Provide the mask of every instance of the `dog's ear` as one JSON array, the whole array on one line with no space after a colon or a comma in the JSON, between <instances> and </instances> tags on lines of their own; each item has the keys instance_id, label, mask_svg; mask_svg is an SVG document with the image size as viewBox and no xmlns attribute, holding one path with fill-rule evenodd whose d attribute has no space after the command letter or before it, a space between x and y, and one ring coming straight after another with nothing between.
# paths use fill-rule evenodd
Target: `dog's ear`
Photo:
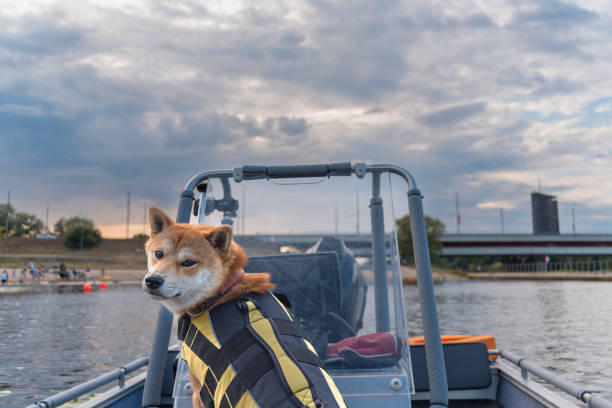
<instances>
[{"instance_id":1,"label":"dog's ear","mask_svg":"<svg viewBox=\"0 0 612 408\"><path fill-rule=\"evenodd\" d=\"M174 221L166 214L160 209L151 205L148 212L149 214L149 219L151 230L151 236L157 235L170 226L174 225Z\"/></svg>"},{"instance_id":2,"label":"dog's ear","mask_svg":"<svg viewBox=\"0 0 612 408\"><path fill-rule=\"evenodd\" d=\"M214 228L214 230L207 235L207 238L213 247L223 253L226 253L229 249L231 244L232 238L232 229L229 225L225 225Z\"/></svg>"}]
</instances>

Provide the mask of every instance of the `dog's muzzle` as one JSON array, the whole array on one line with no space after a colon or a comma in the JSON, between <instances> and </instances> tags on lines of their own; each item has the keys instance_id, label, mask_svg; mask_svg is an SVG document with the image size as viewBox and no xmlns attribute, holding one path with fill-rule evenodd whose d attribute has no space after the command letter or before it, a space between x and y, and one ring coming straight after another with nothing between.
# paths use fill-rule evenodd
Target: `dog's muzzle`
<instances>
[{"instance_id":1,"label":"dog's muzzle","mask_svg":"<svg viewBox=\"0 0 612 408\"><path fill-rule=\"evenodd\" d=\"M145 284L148 290L151 291L155 291L160 287L161 287L164 282L164 278L160 275L158 274L154 274L144 279L145 280Z\"/></svg>"},{"instance_id":2,"label":"dog's muzzle","mask_svg":"<svg viewBox=\"0 0 612 408\"><path fill-rule=\"evenodd\" d=\"M142 280L142 287L147 293L155 298L169 299L174 298L181 296L181 292L176 293L172 295L167 294L162 291L162 287L165 281L162 275L158 274L154 274Z\"/></svg>"}]
</instances>

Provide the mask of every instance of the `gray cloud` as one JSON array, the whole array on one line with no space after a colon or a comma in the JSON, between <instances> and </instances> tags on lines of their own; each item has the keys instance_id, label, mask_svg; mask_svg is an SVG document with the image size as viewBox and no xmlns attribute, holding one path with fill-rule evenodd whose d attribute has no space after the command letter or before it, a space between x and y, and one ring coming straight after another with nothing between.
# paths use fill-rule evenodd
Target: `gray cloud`
<instances>
[{"instance_id":1,"label":"gray cloud","mask_svg":"<svg viewBox=\"0 0 612 408\"><path fill-rule=\"evenodd\" d=\"M545 97L562 94L570 94L579 92L585 90L586 87L584 83L574 82L576 81L571 81L561 78L546 83L532 92L532 95L538 97Z\"/></svg>"},{"instance_id":2,"label":"gray cloud","mask_svg":"<svg viewBox=\"0 0 612 408\"><path fill-rule=\"evenodd\" d=\"M85 35L83 28L75 24L63 24L64 13L56 9L50 12L46 12L39 15L27 15L19 21L13 21L6 18L0 18L1 23L0 34L0 48L17 54L21 54L25 56L59 54L76 46L82 41Z\"/></svg>"},{"instance_id":3,"label":"gray cloud","mask_svg":"<svg viewBox=\"0 0 612 408\"><path fill-rule=\"evenodd\" d=\"M599 17L593 12L570 3L552 0L532 2L532 7L518 11L514 16L513 24L519 27L529 25L545 26L546 28L565 29L569 26L591 22Z\"/></svg>"},{"instance_id":4,"label":"gray cloud","mask_svg":"<svg viewBox=\"0 0 612 408\"><path fill-rule=\"evenodd\" d=\"M605 136L578 132L559 118L584 115L582 108L594 99L612 95L607 79L612 58L606 45L612 30L606 12L561 2L505 3L502 11L468 8L453 2L443 9L424 1L412 4L359 2L262 5L226 13L195 1L147 3L144 9L56 4L18 16L0 16L0 139L6 155L0 163L0 189L10 187L20 196L36 200L42 195L63 203L66 212L85 195L110 203L130 190L133 196L171 206L186 179L203 168L229 167L243 163L289 163L334 161L352 159L406 164L415 172L429 201L427 210L434 215L445 215L456 185L469 190L465 203L477 217L476 203L485 196L496 201L508 196L522 197L528 181L503 183L472 179L477 175L518 170L563 178L564 165L580 163L581 150L575 144L605 145ZM518 211L508 213L509 220L522 228L528 223ZM100 210L99 222L113 222L115 214ZM485 218L473 228L497 225L495 219ZM602 171L586 163L585 177Z\"/></svg>"},{"instance_id":5,"label":"gray cloud","mask_svg":"<svg viewBox=\"0 0 612 408\"><path fill-rule=\"evenodd\" d=\"M310 127L305 119L301 118L288 118L283 116L283 117L278 118L278 129L286 135L293 136L305 133L308 129Z\"/></svg>"},{"instance_id":6,"label":"gray cloud","mask_svg":"<svg viewBox=\"0 0 612 408\"><path fill-rule=\"evenodd\" d=\"M444 127L451 127L472 116L484 112L486 104L482 102L468 104L455 106L447 108L421 116L419 120L426 125L433 128Z\"/></svg>"}]
</instances>

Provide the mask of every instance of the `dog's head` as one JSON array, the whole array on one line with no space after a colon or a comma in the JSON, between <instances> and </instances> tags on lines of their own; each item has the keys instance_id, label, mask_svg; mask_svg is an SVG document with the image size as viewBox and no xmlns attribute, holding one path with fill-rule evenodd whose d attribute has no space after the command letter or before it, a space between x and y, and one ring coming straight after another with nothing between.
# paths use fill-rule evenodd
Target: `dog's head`
<instances>
[{"instance_id":1,"label":"dog's head","mask_svg":"<svg viewBox=\"0 0 612 408\"><path fill-rule=\"evenodd\" d=\"M232 229L228 226L219 226L176 224L159 208L149 207L149 218L151 229L151 238L147 241L145 248L148 258L148 272L142 282L143 289L175 313L179 313L215 295L233 271L246 265L247 259L245 251L232 240Z\"/></svg>"}]
</instances>

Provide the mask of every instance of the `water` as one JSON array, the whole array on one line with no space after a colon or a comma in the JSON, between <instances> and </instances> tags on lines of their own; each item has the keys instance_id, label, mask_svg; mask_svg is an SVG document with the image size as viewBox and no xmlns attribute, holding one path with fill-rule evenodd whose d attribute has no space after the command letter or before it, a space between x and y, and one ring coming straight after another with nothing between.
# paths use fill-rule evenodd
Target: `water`
<instances>
[{"instance_id":1,"label":"water","mask_svg":"<svg viewBox=\"0 0 612 408\"><path fill-rule=\"evenodd\" d=\"M27 405L149 353L158 305L137 288L126 288L86 294L76 293L0 296L0 389L12 392L0 398L0 406L18 407ZM612 399L612 359L610 343L612 336L612 283L598 282L528 282L456 281L435 285L442 334L494 334L499 348L509 349L533 360L571 380L599 391L607 397ZM422 335L417 287L405 286L405 294L410 336Z\"/></svg>"},{"instance_id":2,"label":"water","mask_svg":"<svg viewBox=\"0 0 612 408\"><path fill-rule=\"evenodd\" d=\"M495 336L498 348L511 350L568 379L595 391L612 400L612 297L612 282L524 281L454 281L435 286L441 334L490 334ZM409 336L422 335L417 287L405 287L405 295L409 329Z\"/></svg>"},{"instance_id":3,"label":"water","mask_svg":"<svg viewBox=\"0 0 612 408\"><path fill-rule=\"evenodd\" d=\"M32 294L0 297L0 389L12 391L10 395L0 398L0 406L15 407L27 405L91 378L109 371L150 352L151 339L159 305L137 288L124 288L90 293Z\"/></svg>"}]
</instances>

